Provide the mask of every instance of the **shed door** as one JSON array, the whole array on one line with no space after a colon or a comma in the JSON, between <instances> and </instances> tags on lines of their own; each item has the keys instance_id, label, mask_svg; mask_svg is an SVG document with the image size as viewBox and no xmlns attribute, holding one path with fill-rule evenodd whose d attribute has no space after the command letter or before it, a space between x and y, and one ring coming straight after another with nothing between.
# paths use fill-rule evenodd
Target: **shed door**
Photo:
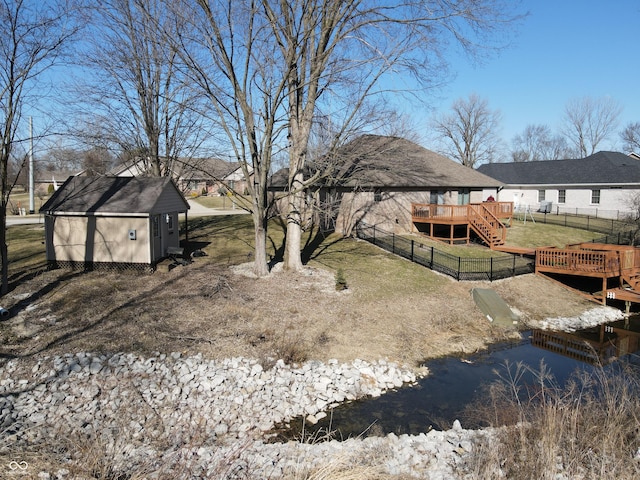
<instances>
[{"instance_id":1,"label":"shed door","mask_svg":"<svg viewBox=\"0 0 640 480\"><path fill-rule=\"evenodd\" d=\"M152 260L156 260L161 259L163 255L161 241L160 215L154 215L151 217L152 229Z\"/></svg>"}]
</instances>

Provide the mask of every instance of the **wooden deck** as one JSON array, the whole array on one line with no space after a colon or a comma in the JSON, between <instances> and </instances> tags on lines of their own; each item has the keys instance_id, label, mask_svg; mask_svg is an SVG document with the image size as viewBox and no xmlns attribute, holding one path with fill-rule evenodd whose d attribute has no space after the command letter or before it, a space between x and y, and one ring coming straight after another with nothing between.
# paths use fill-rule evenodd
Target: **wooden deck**
<instances>
[{"instance_id":1,"label":"wooden deck","mask_svg":"<svg viewBox=\"0 0 640 480\"><path fill-rule=\"evenodd\" d=\"M412 221L415 229L433 239L451 243L462 242L469 243L472 230L492 249L505 243L506 233L506 228L503 221L511 221L513 214L513 202L485 202L476 204L460 205L420 204L412 204Z\"/></svg>"},{"instance_id":2,"label":"wooden deck","mask_svg":"<svg viewBox=\"0 0 640 480\"><path fill-rule=\"evenodd\" d=\"M640 303L640 247L590 243L583 243L562 248L545 247L536 249L536 256L535 273L554 279L552 275L559 275L600 279L602 287L595 292L577 291L590 299L606 305L608 299L625 301L628 311L630 303Z\"/></svg>"},{"instance_id":3,"label":"wooden deck","mask_svg":"<svg viewBox=\"0 0 640 480\"><path fill-rule=\"evenodd\" d=\"M491 249L518 255L536 256L535 272L559 283L573 290L591 300L606 305L608 301L624 301L628 312L632 303L640 304L640 247L590 243L582 243L559 248L554 247L526 248L505 245L506 233L505 223L511 222L514 211L513 202L484 202L478 204L460 205L412 204L412 220L414 228L430 238L450 243L469 242L473 230ZM599 282L599 286L588 291L570 286L571 282L563 280L569 277L580 278L588 278Z\"/></svg>"}]
</instances>

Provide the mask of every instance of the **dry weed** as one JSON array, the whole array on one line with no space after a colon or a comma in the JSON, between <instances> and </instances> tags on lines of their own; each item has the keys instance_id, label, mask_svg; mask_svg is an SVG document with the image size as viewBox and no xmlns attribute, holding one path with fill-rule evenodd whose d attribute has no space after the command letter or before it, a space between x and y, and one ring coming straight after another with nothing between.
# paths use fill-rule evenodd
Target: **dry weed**
<instances>
[{"instance_id":1,"label":"dry weed","mask_svg":"<svg viewBox=\"0 0 640 480\"><path fill-rule=\"evenodd\" d=\"M536 388L525 393L520 382L527 367L516 365L503 375L502 386L492 389L493 410L485 409L487 423L493 425L510 425L499 430L495 438L488 437L476 447L467 468L474 478L545 479L568 478L629 479L640 476L640 375L637 369L627 366L618 368L598 367L591 373L579 372L563 387L558 386L549 375L543 364L536 372Z\"/></svg>"}]
</instances>

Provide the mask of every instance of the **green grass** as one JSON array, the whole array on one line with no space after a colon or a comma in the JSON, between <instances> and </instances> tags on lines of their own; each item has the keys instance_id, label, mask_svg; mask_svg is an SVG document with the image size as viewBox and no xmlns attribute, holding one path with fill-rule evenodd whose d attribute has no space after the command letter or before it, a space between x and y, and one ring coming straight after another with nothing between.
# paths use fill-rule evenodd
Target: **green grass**
<instances>
[{"instance_id":1,"label":"green grass","mask_svg":"<svg viewBox=\"0 0 640 480\"><path fill-rule=\"evenodd\" d=\"M247 196L236 195L232 197L228 196L222 196L215 195L211 196L200 196L193 198L194 201L208 208L228 210L233 208L233 204L235 201L236 207L247 208L251 205L251 199Z\"/></svg>"},{"instance_id":2,"label":"green grass","mask_svg":"<svg viewBox=\"0 0 640 480\"><path fill-rule=\"evenodd\" d=\"M384 283L379 281L381 275L397 279L398 283L417 292L435 285L437 279L432 275L425 275L425 270L420 266L397 261L397 257L365 242L357 241L334 234L324 237L308 231L302 238L303 260L310 265L328 269L336 273L341 267L347 282L350 286L354 278L368 286L372 296L383 296L387 293L376 287ZM189 219L189 251L200 248L207 253L209 262L228 265L252 261L254 257L254 234L252 218L248 215L223 215ZM514 222L507 234L507 244L530 247L552 245L561 246L597 238L600 234L582 230L547 224ZM45 267L44 233L42 225L10 226L7 231L11 273L25 272ZM451 245L413 236L414 240L447 253L465 258L480 258L505 255L478 245ZM284 236L282 226L275 220L269 223L267 243L267 256L273 261L282 261Z\"/></svg>"},{"instance_id":3,"label":"green grass","mask_svg":"<svg viewBox=\"0 0 640 480\"><path fill-rule=\"evenodd\" d=\"M559 225L538 222L534 223L529 220L526 224L521 221L514 220L511 227L507 229L506 244L515 246L532 248L550 246L563 247L568 244L587 242L602 237L602 233L567 227Z\"/></svg>"},{"instance_id":4,"label":"green grass","mask_svg":"<svg viewBox=\"0 0 640 480\"><path fill-rule=\"evenodd\" d=\"M30 202L29 193L21 190L11 193L9 200L8 211L7 213L10 215L14 214L14 209L21 208L28 210L30 206ZM49 197L46 195L42 196L34 195L34 206L36 213L40 208L46 201Z\"/></svg>"},{"instance_id":5,"label":"green grass","mask_svg":"<svg viewBox=\"0 0 640 480\"><path fill-rule=\"evenodd\" d=\"M602 237L602 233L590 231L553 224L538 222L534 223L530 220L525 223L521 221L514 220L511 227L507 229L505 245L532 248L550 246L563 247L568 244L590 241ZM463 258L485 258L507 256L510 254L490 250L487 246L476 244L450 244L429 239L423 236L413 235L405 237L428 247L433 247L442 252Z\"/></svg>"}]
</instances>

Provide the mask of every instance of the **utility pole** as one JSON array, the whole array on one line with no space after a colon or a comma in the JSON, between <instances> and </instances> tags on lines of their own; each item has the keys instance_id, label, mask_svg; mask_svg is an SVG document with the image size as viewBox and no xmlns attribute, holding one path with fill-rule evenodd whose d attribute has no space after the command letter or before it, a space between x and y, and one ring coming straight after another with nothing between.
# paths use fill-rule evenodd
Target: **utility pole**
<instances>
[{"instance_id":1,"label":"utility pole","mask_svg":"<svg viewBox=\"0 0 640 480\"><path fill-rule=\"evenodd\" d=\"M29 120L30 139L29 158L29 214L34 214L35 212L34 185L35 183L34 180L33 143L33 125L32 118L30 115Z\"/></svg>"}]
</instances>

